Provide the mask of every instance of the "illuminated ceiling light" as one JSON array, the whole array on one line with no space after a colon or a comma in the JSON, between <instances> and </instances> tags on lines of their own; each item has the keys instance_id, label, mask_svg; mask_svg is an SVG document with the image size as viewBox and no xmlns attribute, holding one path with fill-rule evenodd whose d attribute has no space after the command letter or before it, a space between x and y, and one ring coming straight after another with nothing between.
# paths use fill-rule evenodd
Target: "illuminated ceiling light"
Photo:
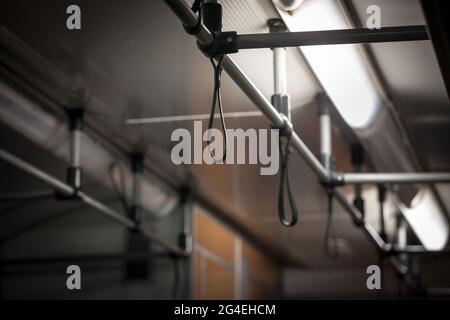
<instances>
[{"instance_id":1,"label":"illuminated ceiling light","mask_svg":"<svg viewBox=\"0 0 450 320\"><path fill-rule=\"evenodd\" d=\"M423 245L428 250L441 250L447 243L449 235L449 227L444 217L442 216L440 207L432 192L429 188L421 190L412 202L414 207L413 208L409 208L403 205L401 207L401 211L411 227Z\"/></svg>"},{"instance_id":2,"label":"illuminated ceiling light","mask_svg":"<svg viewBox=\"0 0 450 320\"><path fill-rule=\"evenodd\" d=\"M379 92L357 45L326 45L322 46L303 46L301 50L319 81L346 122L355 129L361 129L369 126L373 120L383 102ZM279 10L280 15L291 32L349 29L349 26L341 9L334 0L306 0L298 10L289 13Z\"/></svg>"},{"instance_id":3,"label":"illuminated ceiling light","mask_svg":"<svg viewBox=\"0 0 450 320\"><path fill-rule=\"evenodd\" d=\"M273 2L279 9L287 12L291 12L294 11L299 8L304 1L305 0L273 0Z\"/></svg>"}]
</instances>

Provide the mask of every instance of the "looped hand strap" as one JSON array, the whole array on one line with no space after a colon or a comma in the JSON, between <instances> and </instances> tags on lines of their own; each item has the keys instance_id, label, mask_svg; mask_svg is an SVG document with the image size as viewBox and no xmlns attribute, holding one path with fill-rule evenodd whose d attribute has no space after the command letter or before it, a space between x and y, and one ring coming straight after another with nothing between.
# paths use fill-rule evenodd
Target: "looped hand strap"
<instances>
[{"instance_id":1,"label":"looped hand strap","mask_svg":"<svg viewBox=\"0 0 450 320\"><path fill-rule=\"evenodd\" d=\"M281 168L279 185L278 202L278 210L280 221L284 226L289 227L293 226L297 223L298 219L298 214L296 204L292 192L289 179L288 166L288 162L290 155L290 147L291 137L289 134L285 149L283 153L282 140L280 135L279 145L281 164ZM291 221L286 216L284 204L284 188L285 182L287 187L288 197L289 203L291 211Z\"/></svg>"},{"instance_id":2,"label":"looped hand strap","mask_svg":"<svg viewBox=\"0 0 450 320\"><path fill-rule=\"evenodd\" d=\"M223 56L218 58L217 65L214 61L214 59L209 59L214 69L214 91L212 103L210 116L208 126L208 130L209 134L213 126L214 118L216 111L216 105L218 105L223 133L223 152L222 161L225 162L226 157L228 140L226 131L226 127L223 112L221 93L221 75L223 70L222 66ZM211 142L211 138L209 135L208 140L208 147ZM217 159L211 153L211 157L215 160Z\"/></svg>"}]
</instances>

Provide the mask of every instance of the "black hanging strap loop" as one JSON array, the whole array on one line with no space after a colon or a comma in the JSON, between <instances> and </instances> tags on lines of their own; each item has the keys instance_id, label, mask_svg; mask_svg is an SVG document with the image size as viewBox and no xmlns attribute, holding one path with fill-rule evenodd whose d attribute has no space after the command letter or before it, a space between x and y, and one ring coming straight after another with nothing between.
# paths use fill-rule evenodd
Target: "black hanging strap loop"
<instances>
[{"instance_id":1,"label":"black hanging strap loop","mask_svg":"<svg viewBox=\"0 0 450 320\"><path fill-rule=\"evenodd\" d=\"M216 107L218 104L221 123L223 134L223 149L222 162L225 162L227 152L227 148L228 140L226 131L227 130L224 118L223 111L221 93L221 75L223 70L222 66L223 56L222 56L217 59L217 63L215 63L214 59L209 59L212 65L214 70L214 90L210 116L208 124L208 133L213 128L213 124L216 111ZM212 141L211 142L211 137L208 137L208 147ZM215 160L217 159L211 153L211 157Z\"/></svg>"},{"instance_id":2,"label":"black hanging strap loop","mask_svg":"<svg viewBox=\"0 0 450 320\"><path fill-rule=\"evenodd\" d=\"M284 226L289 227L293 226L297 223L298 219L298 213L296 204L293 195L290 184L288 169L288 164L291 153L290 149L291 135L286 135L287 141L283 152L282 141L282 135L280 135L279 144L280 156L281 162L281 166L279 186L278 201L278 212L280 221ZM291 217L290 221L286 216L286 213L284 205L284 186L286 183L287 193L288 199L291 211Z\"/></svg>"}]
</instances>

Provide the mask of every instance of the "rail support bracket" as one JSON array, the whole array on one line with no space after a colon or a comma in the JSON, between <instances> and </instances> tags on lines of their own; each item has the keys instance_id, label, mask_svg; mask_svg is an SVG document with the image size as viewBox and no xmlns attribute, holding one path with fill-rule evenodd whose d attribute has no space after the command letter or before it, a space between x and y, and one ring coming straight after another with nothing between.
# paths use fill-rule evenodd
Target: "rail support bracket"
<instances>
[{"instance_id":1,"label":"rail support bracket","mask_svg":"<svg viewBox=\"0 0 450 320\"><path fill-rule=\"evenodd\" d=\"M329 175L328 180L321 180L320 183L323 187L328 188L333 188L345 185L344 177L343 173L331 171Z\"/></svg>"},{"instance_id":2,"label":"rail support bracket","mask_svg":"<svg viewBox=\"0 0 450 320\"><path fill-rule=\"evenodd\" d=\"M276 126L272 125L271 127L274 129L278 129L280 137L284 137L289 138L292 134L294 130L293 131L293 127L292 123L289 118L285 115L280 113L280 115L283 120L283 124L280 126Z\"/></svg>"},{"instance_id":3,"label":"rail support bracket","mask_svg":"<svg viewBox=\"0 0 450 320\"><path fill-rule=\"evenodd\" d=\"M207 46L203 46L198 41L197 44L202 53L209 58L217 58L224 55L229 54L236 53L239 51L237 45L237 33L233 31L229 31L227 32L217 32L213 33L213 40L211 44Z\"/></svg>"}]
</instances>

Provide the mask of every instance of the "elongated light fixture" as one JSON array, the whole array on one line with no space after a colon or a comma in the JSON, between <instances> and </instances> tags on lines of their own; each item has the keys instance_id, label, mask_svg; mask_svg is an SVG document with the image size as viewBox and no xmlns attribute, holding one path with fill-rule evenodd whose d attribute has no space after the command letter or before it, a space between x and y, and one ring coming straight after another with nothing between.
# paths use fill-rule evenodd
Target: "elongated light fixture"
<instances>
[{"instance_id":1,"label":"elongated light fixture","mask_svg":"<svg viewBox=\"0 0 450 320\"><path fill-rule=\"evenodd\" d=\"M356 45L327 45L323 46L306 46L301 48L304 55L321 84L346 122L353 128L364 128L370 125L382 103L382 98L378 91L374 81L371 77L363 58ZM345 29L349 28L345 18L336 1L330 0L305 0L298 9L292 12L279 11L289 30L293 32Z\"/></svg>"}]
</instances>

